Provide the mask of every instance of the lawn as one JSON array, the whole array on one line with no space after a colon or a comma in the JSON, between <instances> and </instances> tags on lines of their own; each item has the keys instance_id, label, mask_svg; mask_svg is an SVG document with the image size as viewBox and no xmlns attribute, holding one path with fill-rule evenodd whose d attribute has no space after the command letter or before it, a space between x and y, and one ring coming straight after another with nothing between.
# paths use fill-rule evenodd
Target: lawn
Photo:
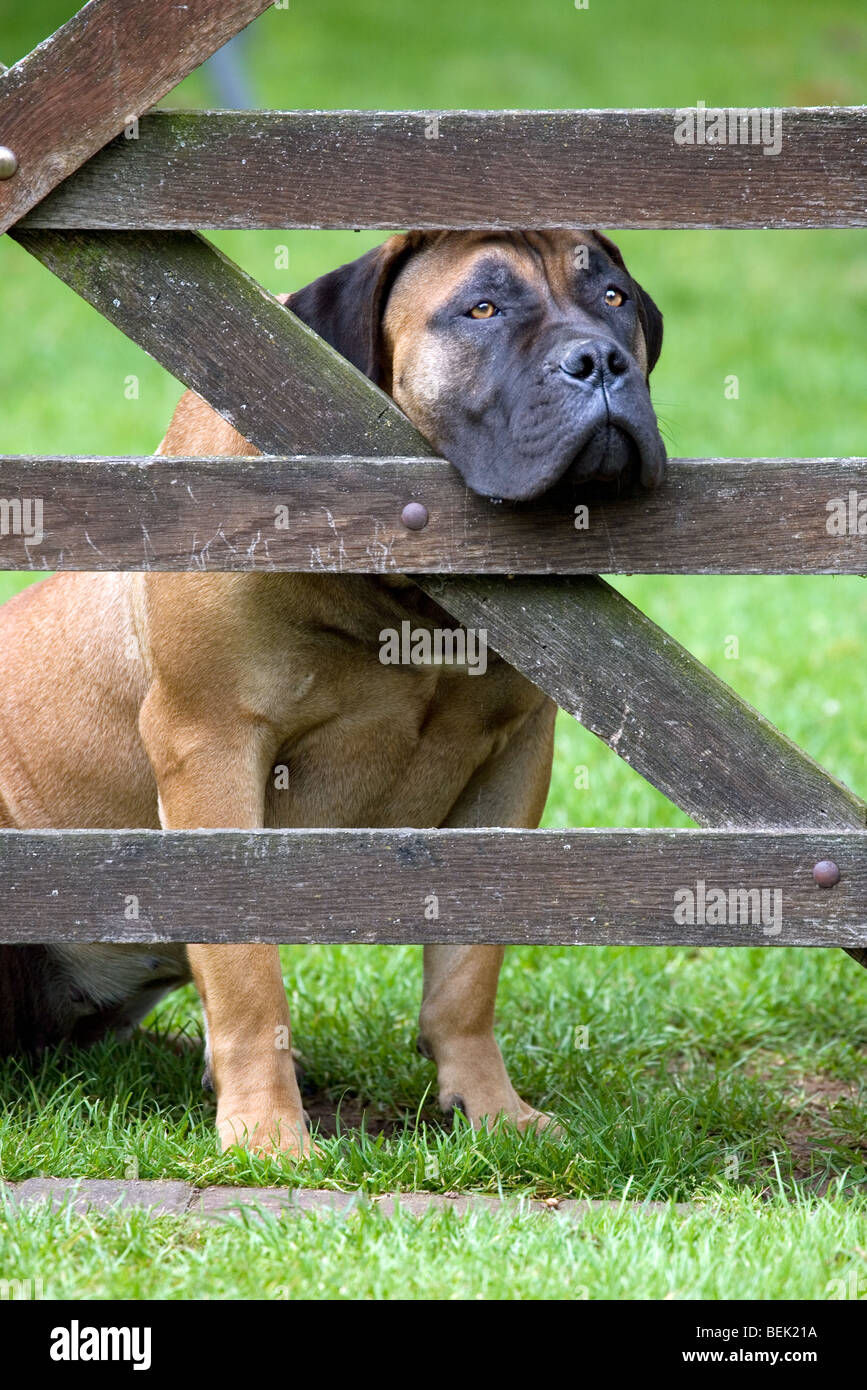
<instances>
[{"instance_id":1,"label":"lawn","mask_svg":"<svg viewBox=\"0 0 867 1390\"><path fill-rule=\"evenodd\" d=\"M851 1205L828 1201L793 1204L781 1199L759 1202L744 1194L686 1214L673 1210L596 1210L574 1228L555 1218L516 1214L391 1216L370 1208L344 1215L306 1218L240 1217L208 1229L177 1218L152 1219L140 1212L119 1216L51 1216L43 1208L11 1225L0 1248L4 1269L28 1271L45 1297L77 1300L99 1297L130 1299L413 1299L717 1299L838 1298L847 1290L867 1290L863 1245L863 1215Z\"/></svg>"},{"instance_id":2,"label":"lawn","mask_svg":"<svg viewBox=\"0 0 867 1390\"><path fill-rule=\"evenodd\" d=\"M168 1218L47 1216L43 1211L0 1225L0 1270L6 1278L45 1274L49 1297L829 1297L855 1271L867 1290L865 1166L867 975L840 951L523 948L508 953L496 1028L517 1087L534 1103L556 1110L565 1128L561 1141L442 1130L429 1096L433 1070L413 1049L422 964L418 948L287 947L282 956L311 1112L320 1121L322 1157L302 1168L215 1151L212 1101L199 1090L200 1059L149 1039L0 1068L0 1174L11 1180L37 1175L176 1177L197 1183L243 1183L628 1198L621 1211L597 1212L577 1229L523 1215L389 1219L374 1211L314 1219L237 1221L206 1230ZM245 47L255 102L262 106L508 107L851 103L862 100L867 20L855 0L692 7L609 0L579 12L567 0L414 6L301 0L256 22ZM615 232L630 267L665 310L667 338L652 390L672 455L863 455L867 273L863 232ZM867 727L863 699L867 585L862 578L633 578L615 580L625 594L836 775L862 794L867 786ZM150 453L180 391L177 383L10 241L0 239L0 366L4 380L0 452ZM688 818L572 720L561 716L546 826L688 826ZM272 290L291 289L381 240L383 233L214 233L219 246ZM0 18L0 58L11 63L76 8L45 0ZM152 1026L198 1034L200 1011L191 989L164 1003ZM186 81L166 104L215 104L207 71ZM695 1202L692 1214L632 1208L636 1197ZM0 573L0 602L28 581ZM739 399L723 394L728 375L739 376ZM289 246L289 271L275 269L280 245ZM137 400L124 391L130 374L140 380Z\"/></svg>"}]
</instances>

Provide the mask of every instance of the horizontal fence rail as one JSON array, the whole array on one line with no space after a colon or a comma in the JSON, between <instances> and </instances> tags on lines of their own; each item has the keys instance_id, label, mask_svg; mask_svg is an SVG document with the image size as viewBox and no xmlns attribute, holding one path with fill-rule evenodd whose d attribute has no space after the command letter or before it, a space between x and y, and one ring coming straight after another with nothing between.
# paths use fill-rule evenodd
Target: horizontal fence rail
<instances>
[{"instance_id":1,"label":"horizontal fence rail","mask_svg":"<svg viewBox=\"0 0 867 1390\"><path fill-rule=\"evenodd\" d=\"M768 832L609 830L563 831L473 830L384 830L3 832L0 836L0 941L228 942L413 943L784 945L856 946L867 938L867 833L807 829ZM840 872L834 888L818 887L813 870L823 860L833 860Z\"/></svg>"},{"instance_id":2,"label":"horizontal fence rail","mask_svg":"<svg viewBox=\"0 0 867 1390\"><path fill-rule=\"evenodd\" d=\"M690 110L158 112L143 118L133 132L121 135L30 212L25 223L41 228L191 229L200 228L330 228L751 227L867 226L867 107L712 111L698 106Z\"/></svg>"},{"instance_id":3,"label":"horizontal fence rail","mask_svg":"<svg viewBox=\"0 0 867 1390\"><path fill-rule=\"evenodd\" d=\"M432 458L261 457L185 458L0 457L0 568L91 570L285 570L343 572L586 574L591 573L867 573L867 459L671 459L663 485L653 493L587 488L572 501L498 504L471 493L448 463ZM422 502L430 519L421 530L408 529L400 517L409 501Z\"/></svg>"}]
</instances>

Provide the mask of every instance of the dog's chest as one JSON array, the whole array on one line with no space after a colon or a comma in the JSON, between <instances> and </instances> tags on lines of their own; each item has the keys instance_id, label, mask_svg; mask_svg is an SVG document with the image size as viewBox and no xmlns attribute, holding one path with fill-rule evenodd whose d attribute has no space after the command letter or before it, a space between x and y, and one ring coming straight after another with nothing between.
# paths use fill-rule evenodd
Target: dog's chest
<instances>
[{"instance_id":1,"label":"dog's chest","mask_svg":"<svg viewBox=\"0 0 867 1390\"><path fill-rule=\"evenodd\" d=\"M467 633L433 605L413 598L404 605L391 593L368 613L349 611L345 624L294 625L291 642L291 668L283 688L284 739L270 777L266 801L267 825L437 825L443 821L464 789L493 756L503 751L542 698L539 691L487 649L483 633Z\"/></svg>"}]
</instances>

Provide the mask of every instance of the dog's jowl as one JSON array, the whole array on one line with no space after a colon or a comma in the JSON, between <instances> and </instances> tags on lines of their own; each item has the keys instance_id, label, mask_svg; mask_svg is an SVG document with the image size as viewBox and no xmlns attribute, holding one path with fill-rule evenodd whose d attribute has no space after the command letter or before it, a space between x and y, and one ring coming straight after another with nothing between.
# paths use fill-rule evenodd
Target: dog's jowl
<instances>
[{"instance_id":1,"label":"dog's jowl","mask_svg":"<svg viewBox=\"0 0 867 1390\"><path fill-rule=\"evenodd\" d=\"M487 649L480 634L457 636L453 620L408 579L357 574L63 574L28 589L0 610L0 828L184 828L537 826L550 778L555 707L541 691ZM590 232L403 234L283 300L289 308L387 392L478 494L519 504L555 490L570 525L576 496L589 478L653 488L666 461L646 383L661 346L661 314L606 238ZM68 945L0 947L0 1050L20 1051L132 1029L164 992L193 977L203 1000L220 1141L303 1154L311 1145L288 1044L290 1023L276 946ZM437 1065L439 1101L446 1111L459 1107L476 1124L504 1117L523 1128L548 1121L514 1092L492 1032L500 947L426 947L418 1047ZM175 456L249 455L257 452L198 396L184 395L158 452Z\"/></svg>"}]
</instances>

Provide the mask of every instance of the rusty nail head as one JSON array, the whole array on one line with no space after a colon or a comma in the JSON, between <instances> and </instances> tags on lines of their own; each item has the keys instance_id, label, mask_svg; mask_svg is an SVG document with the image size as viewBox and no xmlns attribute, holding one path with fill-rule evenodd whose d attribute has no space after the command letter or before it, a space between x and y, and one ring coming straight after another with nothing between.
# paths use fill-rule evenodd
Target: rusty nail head
<instances>
[{"instance_id":1,"label":"rusty nail head","mask_svg":"<svg viewBox=\"0 0 867 1390\"><path fill-rule=\"evenodd\" d=\"M836 885L840 878L840 871L836 863L830 860L822 860L815 864L813 870L814 881L821 887L830 888Z\"/></svg>"},{"instance_id":2,"label":"rusty nail head","mask_svg":"<svg viewBox=\"0 0 867 1390\"><path fill-rule=\"evenodd\" d=\"M422 530L429 522L429 513L424 504L417 502L409 502L404 507L401 514L401 520L406 527L411 530Z\"/></svg>"}]
</instances>

